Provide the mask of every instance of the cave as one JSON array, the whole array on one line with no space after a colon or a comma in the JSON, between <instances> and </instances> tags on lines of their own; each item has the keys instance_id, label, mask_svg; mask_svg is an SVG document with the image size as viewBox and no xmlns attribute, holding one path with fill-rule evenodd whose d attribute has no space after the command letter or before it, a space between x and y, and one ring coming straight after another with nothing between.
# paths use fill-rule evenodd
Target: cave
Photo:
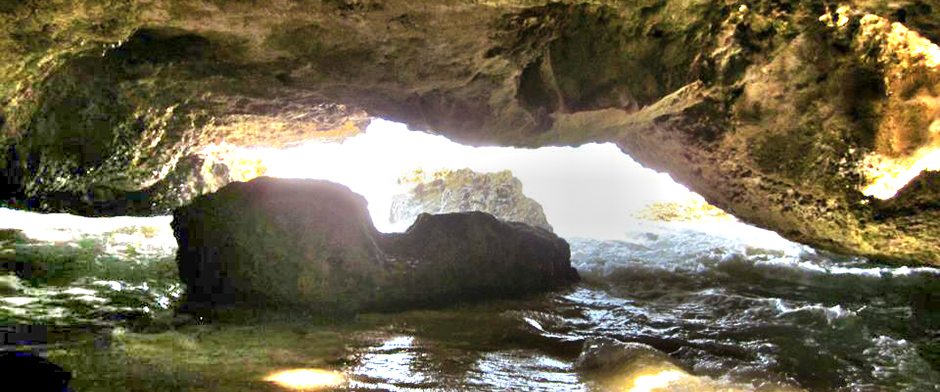
<instances>
[{"instance_id":1,"label":"cave","mask_svg":"<svg viewBox=\"0 0 940 392\"><path fill-rule=\"evenodd\" d=\"M677 389L769 391L930 390L940 384L938 333L940 242L940 47L936 6L922 0L825 2L780 0L720 1L363 0L199 1L70 0L63 2L10 2L0 5L0 200L4 217L1 298L7 351L32 350L75 373L72 382L80 390L507 389L660 391ZM498 251L564 249L582 279L525 293L400 306L301 316L290 312L180 312L178 300L195 284L181 279L169 216L203 215L193 205L274 175L274 159L312 144L337 153L325 166L345 164L357 145L372 140L373 155L357 156L365 170L396 167L395 147L417 158L443 146L394 144L394 140L434 136L470 148L515 148L518 154L569 150L531 172L571 171L557 189L545 191L515 168L507 174L470 168L469 156L457 156L452 168L399 174L410 190L396 199L369 195L376 176L351 185L351 210L367 232L406 231L410 225L484 225L491 240L525 235ZM695 192L681 203L660 203L640 213L666 226L627 233L613 212L569 214L540 194L577 190L617 169L576 164L575 153L625 158L675 181L674 192ZM435 258L412 250L431 242L368 234L369 253L389 262ZM31 231L30 224L61 215L102 228L92 235L73 229ZM628 198L656 194L647 183L630 178ZM605 198L577 203L619 211L618 202ZM394 139L371 139L377 126L397 127ZM392 287L358 281L359 276L341 275L353 287ZM42 336L11 342L9 337L39 328ZM340 270L336 249L322 268Z\"/></svg>"}]
</instances>

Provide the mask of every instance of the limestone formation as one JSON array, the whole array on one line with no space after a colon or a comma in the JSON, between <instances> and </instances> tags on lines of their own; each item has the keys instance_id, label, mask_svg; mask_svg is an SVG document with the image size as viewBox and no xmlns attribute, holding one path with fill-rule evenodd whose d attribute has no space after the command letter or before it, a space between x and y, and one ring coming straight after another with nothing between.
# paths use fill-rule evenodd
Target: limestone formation
<instances>
[{"instance_id":1,"label":"limestone formation","mask_svg":"<svg viewBox=\"0 0 940 392\"><path fill-rule=\"evenodd\" d=\"M432 174L427 178L414 178L415 186L407 193L394 196L392 200L390 219L390 223L413 222L420 213L438 214L455 212L480 211L488 213L502 220L522 222L529 225L553 231L540 204L524 195L521 181L508 170L496 173L476 173L468 168L455 171L444 171Z\"/></svg>"},{"instance_id":2,"label":"limestone formation","mask_svg":"<svg viewBox=\"0 0 940 392\"><path fill-rule=\"evenodd\" d=\"M301 308L327 314L346 314L364 310L383 310L444 305L465 299L503 297L546 290L578 279L577 271L570 267L568 243L548 231L518 223L505 223L483 213L424 215L404 234L383 235L375 229L367 212L365 199L339 184L316 180L290 180L262 177L246 183L236 182L194 200L192 204L175 210L172 225L179 245L178 262L181 280L187 285L187 309L252 308Z\"/></svg>"},{"instance_id":3,"label":"limestone formation","mask_svg":"<svg viewBox=\"0 0 940 392\"><path fill-rule=\"evenodd\" d=\"M667 222L721 222L734 221L734 217L719 209L709 204L700 201L696 199L690 199L679 202L656 202L646 206L635 214L637 218L654 221Z\"/></svg>"},{"instance_id":4,"label":"limestone formation","mask_svg":"<svg viewBox=\"0 0 940 392\"><path fill-rule=\"evenodd\" d=\"M156 200L180 200L165 183L174 183L178 164L209 144L225 141L240 146L282 146L310 138L337 139L362 127L371 115L408 123L413 129L434 132L465 143L530 147L612 142L646 166L666 172L716 206L746 221L816 247L901 263L940 264L940 205L929 177L936 174L940 99L940 13L934 3L922 0L825 2L818 0L645 0L629 2L606 0L313 0L254 2L239 0L67 0L4 2L0 7L0 166L5 176L0 198L17 207L98 215L160 212Z\"/></svg>"}]
</instances>

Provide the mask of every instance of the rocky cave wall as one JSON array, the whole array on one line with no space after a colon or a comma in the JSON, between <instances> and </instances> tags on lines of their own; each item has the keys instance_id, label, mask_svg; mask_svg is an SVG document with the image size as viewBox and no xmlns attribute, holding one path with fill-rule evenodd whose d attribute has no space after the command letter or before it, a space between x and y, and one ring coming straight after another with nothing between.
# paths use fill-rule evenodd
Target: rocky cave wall
<instances>
[{"instance_id":1,"label":"rocky cave wall","mask_svg":"<svg viewBox=\"0 0 940 392\"><path fill-rule=\"evenodd\" d=\"M777 231L790 239L826 249L900 263L940 264L940 215L937 174L930 158L940 143L940 70L940 19L935 5L923 0L842 2L779 0L663 0L617 1L461 0L427 1L381 0L65 0L52 2L35 0L0 4L0 168L5 178L0 197L15 207L93 215L160 213L187 199L176 194L180 163L211 144L223 141L240 146L283 146L313 138L339 140L358 131L375 115L470 144L534 147L610 141L648 167L667 172L717 206L750 223Z\"/></svg>"}]
</instances>

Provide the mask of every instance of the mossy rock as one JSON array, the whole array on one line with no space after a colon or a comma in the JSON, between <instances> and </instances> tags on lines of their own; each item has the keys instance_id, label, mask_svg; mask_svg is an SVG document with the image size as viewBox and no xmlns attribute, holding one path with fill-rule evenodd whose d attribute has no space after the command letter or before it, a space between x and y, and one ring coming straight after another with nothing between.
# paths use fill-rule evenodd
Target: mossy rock
<instances>
[{"instance_id":1,"label":"mossy rock","mask_svg":"<svg viewBox=\"0 0 940 392\"><path fill-rule=\"evenodd\" d=\"M236 309L273 309L329 315L348 315L367 310L387 310L442 305L472 298L489 298L548 290L577 280L577 272L571 268L567 243L547 230L513 222L502 222L485 213L422 215L406 234L380 234L373 225L364 199L344 186L326 181L277 179L262 177L246 183L233 183L212 194L201 196L190 205L176 209L172 225L179 244L177 260L181 280L187 285L185 311L197 312Z\"/></svg>"}]
</instances>

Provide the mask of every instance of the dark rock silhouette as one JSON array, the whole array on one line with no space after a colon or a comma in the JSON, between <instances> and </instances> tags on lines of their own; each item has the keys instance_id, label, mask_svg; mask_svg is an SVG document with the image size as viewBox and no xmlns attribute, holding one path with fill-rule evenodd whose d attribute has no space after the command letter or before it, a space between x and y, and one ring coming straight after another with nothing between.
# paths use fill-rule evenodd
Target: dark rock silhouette
<instances>
[{"instance_id":1,"label":"dark rock silhouette","mask_svg":"<svg viewBox=\"0 0 940 392\"><path fill-rule=\"evenodd\" d=\"M33 353L11 351L9 352L0 352L0 377L5 385L4 390L8 386L17 385L19 389L8 389L36 392L58 392L69 391L68 386L71 379L71 373L59 366Z\"/></svg>"},{"instance_id":2,"label":"dark rock silhouette","mask_svg":"<svg viewBox=\"0 0 940 392\"><path fill-rule=\"evenodd\" d=\"M571 267L567 243L548 231L518 223L502 222L487 214L477 212L433 216L423 214L406 233L385 235L376 230L367 211L365 199L341 185L326 181L277 179L262 177L249 182L229 184L215 193L201 196L190 205L176 209L172 225L179 245L178 262L181 280L187 285L185 308L190 310L230 308L301 308L319 313L344 314L367 310L386 310L443 305L466 299L504 297L546 290L578 280L577 272Z\"/></svg>"}]
</instances>

